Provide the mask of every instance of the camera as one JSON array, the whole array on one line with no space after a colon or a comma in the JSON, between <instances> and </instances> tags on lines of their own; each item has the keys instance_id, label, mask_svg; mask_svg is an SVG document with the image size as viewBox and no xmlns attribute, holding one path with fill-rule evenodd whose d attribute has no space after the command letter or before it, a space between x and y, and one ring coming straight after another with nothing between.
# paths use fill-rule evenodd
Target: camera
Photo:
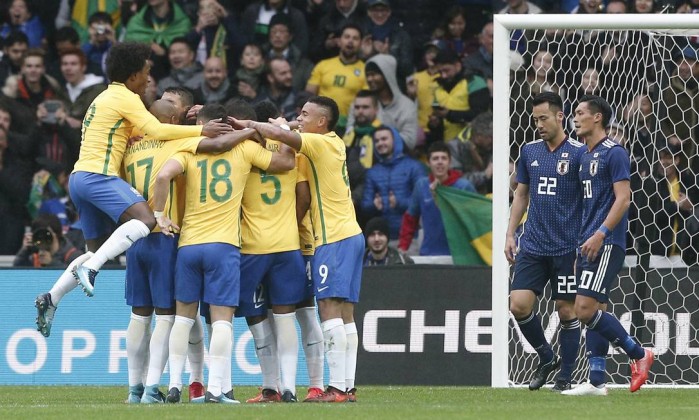
<instances>
[{"instance_id":1,"label":"camera","mask_svg":"<svg viewBox=\"0 0 699 420\"><path fill-rule=\"evenodd\" d=\"M48 124L56 124L58 121L56 117L56 113L58 109L60 109L63 105L61 101L57 100L46 100L43 104L47 112L46 116L41 119L42 122Z\"/></svg>"},{"instance_id":2,"label":"camera","mask_svg":"<svg viewBox=\"0 0 699 420\"><path fill-rule=\"evenodd\" d=\"M53 233L47 228L38 228L32 232L33 252L37 252L40 250L50 251L53 244Z\"/></svg>"},{"instance_id":3,"label":"camera","mask_svg":"<svg viewBox=\"0 0 699 420\"><path fill-rule=\"evenodd\" d=\"M97 25L96 26L96 33L100 35L102 35L106 33L106 29L107 29L105 24L99 24Z\"/></svg>"}]
</instances>

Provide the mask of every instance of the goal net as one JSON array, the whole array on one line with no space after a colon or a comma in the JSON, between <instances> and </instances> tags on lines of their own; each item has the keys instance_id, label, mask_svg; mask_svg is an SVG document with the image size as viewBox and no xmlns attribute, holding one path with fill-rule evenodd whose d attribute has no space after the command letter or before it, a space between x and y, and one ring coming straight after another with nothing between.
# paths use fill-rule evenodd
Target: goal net
<instances>
[{"instance_id":1,"label":"goal net","mask_svg":"<svg viewBox=\"0 0 699 420\"><path fill-rule=\"evenodd\" d=\"M495 60L494 105L497 110L494 137L494 220L508 220L509 199L516 186L510 183L508 167L515 168L521 146L538 137L531 116L531 96L544 91L557 92L564 99L565 131L575 138L572 120L579 98L586 94L599 95L608 101L615 112L608 134L626 148L631 157L632 204L630 208L626 263L610 295L609 309L644 347L653 348L657 358L648 382L655 385L696 385L699 381L699 273L696 268L699 239L699 205L680 204L683 196L697 197L699 126L699 40L699 19L695 16L665 15L611 15L595 16L573 15L496 15L495 20ZM493 387L527 384L538 363L537 355L521 334L507 308L511 274L503 254L506 223L493 226ZM607 362L607 379L610 384L628 384L630 379L629 359L621 350L610 347ZM548 290L535 308L541 316L546 336L557 351L559 322ZM573 379L579 383L586 380L588 367L584 352L584 329L581 348ZM679 170L677 176L673 175L673 166Z\"/></svg>"}]
</instances>

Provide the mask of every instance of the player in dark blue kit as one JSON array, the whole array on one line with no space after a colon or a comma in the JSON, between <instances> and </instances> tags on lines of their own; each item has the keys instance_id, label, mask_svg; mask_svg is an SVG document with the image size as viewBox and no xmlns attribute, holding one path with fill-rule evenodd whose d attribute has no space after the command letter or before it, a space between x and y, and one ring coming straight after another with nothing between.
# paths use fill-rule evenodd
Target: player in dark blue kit
<instances>
[{"instance_id":1,"label":"player in dark blue kit","mask_svg":"<svg viewBox=\"0 0 699 420\"><path fill-rule=\"evenodd\" d=\"M579 234L581 190L577 172L580 156L584 149L582 144L567 137L562 126L564 118L562 100L558 94L546 92L535 96L533 100L533 117L540 139L527 144L522 148L517 170L517 186L512 206L507 234L505 252L507 259L515 265L510 297L510 309L523 335L539 355L539 364L529 385L529 390L537 390L545 384L550 374L561 365L560 371L553 389L559 391L570 389L571 378L579 348L580 336L580 324L574 313L574 303L576 294L574 269L577 239ZM547 284L551 285L552 293L560 319L560 356L555 353L545 337L539 316L532 311L537 297L541 295ZM518 253L515 232L528 206L528 215L520 240Z\"/></svg>"},{"instance_id":2,"label":"player in dark blue kit","mask_svg":"<svg viewBox=\"0 0 699 420\"><path fill-rule=\"evenodd\" d=\"M583 191L582 222L579 253L576 270L577 282L577 294L575 305L577 318L587 326L586 349L590 367L589 381L563 393L567 395L607 395L605 384L605 360L610 342L615 346L621 347L631 359L631 392L635 392L646 382L654 357L653 352L643 348L629 335L615 316L606 312L607 294L623 265L628 224L628 208L630 204L630 159L626 149L607 137L605 129L609 123L612 113L610 105L599 96L586 96L581 98L575 112L574 121L577 137L584 139L587 147L581 158L579 177Z\"/></svg>"}]
</instances>

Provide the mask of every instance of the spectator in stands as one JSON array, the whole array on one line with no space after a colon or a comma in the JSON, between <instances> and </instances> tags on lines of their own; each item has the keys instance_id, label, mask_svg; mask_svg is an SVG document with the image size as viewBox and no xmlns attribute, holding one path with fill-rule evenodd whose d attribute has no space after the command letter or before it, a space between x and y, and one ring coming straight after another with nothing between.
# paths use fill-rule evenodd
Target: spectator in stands
<instances>
[{"instance_id":1,"label":"spectator in stands","mask_svg":"<svg viewBox=\"0 0 699 420\"><path fill-rule=\"evenodd\" d=\"M162 79L158 82L158 94L162 95L166 88L173 87L184 87L191 90L194 90L201 86L202 82L204 81L203 66L195 60L195 54L193 48L183 36L172 40L168 50L168 56L170 67L169 76Z\"/></svg>"},{"instance_id":2,"label":"spectator in stands","mask_svg":"<svg viewBox=\"0 0 699 420\"><path fill-rule=\"evenodd\" d=\"M13 263L14 267L32 267L37 268L42 267L63 268L67 267L70 263L84 253L79 250L66 238L63 235L61 224L58 218L52 214L40 214L32 223L31 228L31 232L25 233L22 247L17 254Z\"/></svg>"},{"instance_id":3,"label":"spectator in stands","mask_svg":"<svg viewBox=\"0 0 699 420\"><path fill-rule=\"evenodd\" d=\"M397 63L396 71L398 86L405 91L405 79L414 72L413 53L413 46L411 37L403 27L402 23L392 16L390 2L386 0L368 0L367 5L368 25L367 32L362 40L361 53L362 57L365 61L378 54L389 54L394 57Z\"/></svg>"},{"instance_id":4,"label":"spectator in stands","mask_svg":"<svg viewBox=\"0 0 699 420\"><path fill-rule=\"evenodd\" d=\"M257 0L248 6L243 13L241 18L242 26L242 32L249 37L249 42L254 42L261 45L267 41L269 37L271 19L276 15L283 14L287 16L293 30L294 36L292 42L299 50L303 54L307 54L309 43L309 36L307 24L304 14L298 9L292 5L293 1L281 0Z\"/></svg>"},{"instance_id":5,"label":"spectator in stands","mask_svg":"<svg viewBox=\"0 0 699 420\"><path fill-rule=\"evenodd\" d=\"M106 88L103 77L90 73L86 73L87 67L87 58L81 49L77 48L62 51L60 59L60 65L61 73L65 82L65 90L68 98L65 121L73 129L79 130L86 113L93 100Z\"/></svg>"},{"instance_id":6,"label":"spectator in stands","mask_svg":"<svg viewBox=\"0 0 699 420\"><path fill-rule=\"evenodd\" d=\"M267 53L269 59L277 57L285 58L289 62L293 76L292 84L295 91L300 91L304 89L313 69L313 63L307 59L298 47L292 43L294 36L294 30L289 16L283 13L277 13L271 19L269 25L269 34L268 43L263 47Z\"/></svg>"},{"instance_id":7,"label":"spectator in stands","mask_svg":"<svg viewBox=\"0 0 699 420\"><path fill-rule=\"evenodd\" d=\"M461 176L461 171L449 169L451 156L449 149L444 142L435 142L429 147L427 156L430 172L428 176L420 178L415 186L408 209L404 214L400 230L399 250L407 252L419 226L422 225L424 237L418 253L423 256L451 255L448 245L445 231L440 212L434 200L434 189L439 185L448 186L472 192L476 192L473 185L467 180Z\"/></svg>"},{"instance_id":8,"label":"spectator in stands","mask_svg":"<svg viewBox=\"0 0 699 420\"><path fill-rule=\"evenodd\" d=\"M82 48L88 60L88 71L93 74L105 76L105 67L106 57L113 44L116 42L114 30L112 24L112 16L104 12L97 12L89 16L89 25L87 29L88 37L87 41L82 44Z\"/></svg>"},{"instance_id":9,"label":"spectator in stands","mask_svg":"<svg viewBox=\"0 0 699 420\"><path fill-rule=\"evenodd\" d=\"M498 13L503 14L538 14L542 13L542 9L535 4L531 2L524 0L507 0L507 6L501 9Z\"/></svg>"},{"instance_id":10,"label":"spectator in stands","mask_svg":"<svg viewBox=\"0 0 699 420\"><path fill-rule=\"evenodd\" d=\"M479 49L465 57L463 61L463 66L466 73L476 74L482 76L486 81L490 90L492 91L493 75L493 22L488 22L483 28L479 36Z\"/></svg>"},{"instance_id":11,"label":"spectator in stands","mask_svg":"<svg viewBox=\"0 0 699 420\"><path fill-rule=\"evenodd\" d=\"M225 63L222 58L213 56L207 59L203 68L203 80L199 88L193 91L194 97L197 98L197 103L206 104L222 104L235 96L237 92L236 88L230 81Z\"/></svg>"},{"instance_id":12,"label":"spectator in stands","mask_svg":"<svg viewBox=\"0 0 699 420\"><path fill-rule=\"evenodd\" d=\"M619 119L627 128L631 140L627 145L627 149L630 149L631 163L631 169L632 173L636 172L644 177L650 174L651 163L655 158L655 146L653 142L653 137L651 133L656 129L656 118L654 114L651 99L647 94L639 94L632 99L623 109Z\"/></svg>"},{"instance_id":13,"label":"spectator in stands","mask_svg":"<svg viewBox=\"0 0 699 420\"><path fill-rule=\"evenodd\" d=\"M659 11L654 0L633 0L631 3L631 13L642 14L655 13Z\"/></svg>"},{"instance_id":14,"label":"spectator in stands","mask_svg":"<svg viewBox=\"0 0 699 420\"><path fill-rule=\"evenodd\" d=\"M576 8L571 11L572 14L589 14L604 13L604 3L600 0L581 0Z\"/></svg>"},{"instance_id":15,"label":"spectator in stands","mask_svg":"<svg viewBox=\"0 0 699 420\"><path fill-rule=\"evenodd\" d=\"M241 67L236 71L235 75L237 86L238 94L250 101L255 99L261 84L264 71L264 56L261 47L257 44L253 43L249 43L244 46L241 58Z\"/></svg>"},{"instance_id":16,"label":"spectator in stands","mask_svg":"<svg viewBox=\"0 0 699 420\"><path fill-rule=\"evenodd\" d=\"M226 68L232 72L238 65L241 48L244 42L236 21L234 14L224 7L217 0L203 0L199 2L196 21L196 25L187 33L186 38L190 45L196 48L196 60L203 65L209 57L217 57L223 60Z\"/></svg>"},{"instance_id":17,"label":"spectator in stands","mask_svg":"<svg viewBox=\"0 0 699 420\"><path fill-rule=\"evenodd\" d=\"M628 10L628 6L625 0L611 0L607 3L606 12L608 14L626 14Z\"/></svg>"},{"instance_id":18,"label":"spectator in stands","mask_svg":"<svg viewBox=\"0 0 699 420\"><path fill-rule=\"evenodd\" d=\"M420 66L421 70L414 74L407 82L407 96L416 101L418 113L418 126L422 133L418 132L418 137L417 146L422 143L421 139L427 139L428 144L432 141L428 124L434 102L434 93L438 86L437 80L439 76L439 69L433 61L439 50L433 41L426 43L423 54L423 62Z\"/></svg>"},{"instance_id":19,"label":"spectator in stands","mask_svg":"<svg viewBox=\"0 0 699 420\"><path fill-rule=\"evenodd\" d=\"M120 4L123 2L119 0L103 0L99 1L85 0L60 0L60 7L55 19L55 27L60 28L72 26L78 33L81 45L89 41L91 34L90 35L91 17L98 13L109 17L106 21L111 28L111 33L119 33L122 28L119 20L120 16Z\"/></svg>"},{"instance_id":20,"label":"spectator in stands","mask_svg":"<svg viewBox=\"0 0 699 420\"><path fill-rule=\"evenodd\" d=\"M378 266L414 264L412 259L395 248L389 245L389 224L383 217L374 217L367 222L364 230L367 246L364 254L363 263L364 266Z\"/></svg>"},{"instance_id":21,"label":"spectator in stands","mask_svg":"<svg viewBox=\"0 0 699 420\"><path fill-rule=\"evenodd\" d=\"M554 55L550 52L544 49L540 49L533 54L532 64L527 75L527 81L530 86L530 90L532 95L544 92L550 92L559 93L559 87L555 80L554 63Z\"/></svg>"},{"instance_id":22,"label":"spectator in stands","mask_svg":"<svg viewBox=\"0 0 699 420\"><path fill-rule=\"evenodd\" d=\"M339 37L340 55L324 60L316 64L306 86L306 90L314 95L332 97L337 103L340 115L335 131L339 135L343 135L347 125L347 119L351 104L358 91L367 87L364 72L365 64L358 56L362 35L362 31L360 27L350 23L343 28Z\"/></svg>"},{"instance_id":23,"label":"spectator in stands","mask_svg":"<svg viewBox=\"0 0 699 420\"><path fill-rule=\"evenodd\" d=\"M38 156L63 165L68 168L72 168L78 158L81 138L81 133L80 128L73 128L68 121L69 117L66 108L66 102L51 99L40 103L37 108L37 120L39 125L32 133L30 137L34 150Z\"/></svg>"},{"instance_id":24,"label":"spectator in stands","mask_svg":"<svg viewBox=\"0 0 699 420\"><path fill-rule=\"evenodd\" d=\"M50 48L45 58L46 66L46 73L56 79L61 86L65 85L65 79L64 79L60 69L61 65L60 60L61 55L66 51L76 49L80 49L80 43L78 34L72 27L69 26L58 29L53 36L53 48Z\"/></svg>"},{"instance_id":25,"label":"spectator in stands","mask_svg":"<svg viewBox=\"0 0 699 420\"><path fill-rule=\"evenodd\" d=\"M3 41L3 52L2 57L0 60L0 84L4 85L8 77L19 74L22 60L28 49L28 38L23 32L13 31L8 34Z\"/></svg>"},{"instance_id":26,"label":"spectator in stands","mask_svg":"<svg viewBox=\"0 0 699 420\"><path fill-rule=\"evenodd\" d=\"M290 63L283 57L269 59L265 67L265 83L260 88L257 96L255 102L267 100L274 104L280 111L282 116L290 122L296 113L295 107L296 97L296 92L293 86L293 75Z\"/></svg>"},{"instance_id":27,"label":"spectator in stands","mask_svg":"<svg viewBox=\"0 0 699 420\"><path fill-rule=\"evenodd\" d=\"M343 30L349 23L361 29L365 25L366 13L364 6L359 0L334 0L334 5L319 19L316 32L310 41L309 50L309 56L315 62L335 56L342 50L341 41ZM340 109L341 114L344 111ZM325 0L329 2L333 0Z\"/></svg>"},{"instance_id":28,"label":"spectator in stands","mask_svg":"<svg viewBox=\"0 0 699 420\"><path fill-rule=\"evenodd\" d=\"M29 219L25 205L29 195L31 176L31 162L16 151L16 147L8 142L8 132L3 123L0 127L0 255L13 255L20 249L22 242L23 227L27 225Z\"/></svg>"},{"instance_id":29,"label":"spectator in stands","mask_svg":"<svg viewBox=\"0 0 699 420\"><path fill-rule=\"evenodd\" d=\"M361 207L363 215L367 217L380 215L388 221L390 228L388 237L392 240L397 240L399 236L402 218L410 202L417 181L424 176L425 172L422 165L416 160L407 155L402 137L396 129L388 126L382 125L374 131L373 136L375 164L367 170L362 197Z\"/></svg>"},{"instance_id":30,"label":"spectator in stands","mask_svg":"<svg viewBox=\"0 0 699 420\"><path fill-rule=\"evenodd\" d=\"M435 39L440 50L448 50L453 52L462 60L469 54L473 53L477 49L478 41L466 31L466 17L464 8L460 6L456 5L446 11L443 21L433 34L433 39Z\"/></svg>"},{"instance_id":31,"label":"spectator in stands","mask_svg":"<svg viewBox=\"0 0 699 420\"><path fill-rule=\"evenodd\" d=\"M396 71L396 61L393 56L386 54L378 54L367 61L365 68L366 81L370 91L376 96L379 102L379 117L383 123L398 130L407 148L406 152L412 152L417 142L418 128L418 122L417 107L415 102L402 93L398 85ZM351 126L354 122L350 120L347 125Z\"/></svg>"},{"instance_id":32,"label":"spectator in stands","mask_svg":"<svg viewBox=\"0 0 699 420\"><path fill-rule=\"evenodd\" d=\"M429 124L431 130L440 130L444 133L442 137L446 142L456 137L466 125L470 121L477 115L491 108L490 92L484 79L480 76L463 74L461 61L455 53L447 50L439 52L435 59L435 64L439 67L440 77L437 81L439 85L435 91L435 102Z\"/></svg>"},{"instance_id":33,"label":"spectator in stands","mask_svg":"<svg viewBox=\"0 0 699 420\"><path fill-rule=\"evenodd\" d=\"M0 37L5 38L13 31L18 31L22 32L28 37L28 48L46 48L45 29L38 16L34 16L27 3L27 0L13 0L8 4L9 8L6 12L10 22L5 22L0 28Z\"/></svg>"},{"instance_id":34,"label":"spectator in stands","mask_svg":"<svg viewBox=\"0 0 699 420\"><path fill-rule=\"evenodd\" d=\"M493 113L489 111L481 114L474 118L470 125L461 132L458 137L448 143L452 159L450 159L451 168L460 170L465 178L482 194L488 194L492 192L492 174L493 170L492 163L493 131L492 121Z\"/></svg>"},{"instance_id":35,"label":"spectator in stands","mask_svg":"<svg viewBox=\"0 0 699 420\"><path fill-rule=\"evenodd\" d=\"M43 51L39 49L34 49L27 52L22 61L20 75L9 77L6 81L5 85L2 90L3 94L35 112L38 105L48 99L57 99L61 100L66 99L57 81L51 77L45 74L44 55Z\"/></svg>"}]
</instances>

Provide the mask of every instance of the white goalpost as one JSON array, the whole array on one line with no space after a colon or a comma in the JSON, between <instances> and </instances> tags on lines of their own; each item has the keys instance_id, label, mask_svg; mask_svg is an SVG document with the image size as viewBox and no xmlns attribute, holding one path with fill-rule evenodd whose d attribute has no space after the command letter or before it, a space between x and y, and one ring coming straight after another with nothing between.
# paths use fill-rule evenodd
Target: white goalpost
<instances>
[{"instance_id":1,"label":"white goalpost","mask_svg":"<svg viewBox=\"0 0 699 420\"><path fill-rule=\"evenodd\" d=\"M686 250L678 246L660 258L653 251L659 240L658 226L648 223L664 211L655 190L649 190L659 151L653 146L660 141L681 141L681 163L689 167L699 168L699 109L682 109L683 103L675 95L672 85L678 76L672 73L672 65L691 46L686 37L699 35L699 14L560 15L494 15L494 97L493 168L492 367L491 387L519 386L527 382L537 364L536 355L521 335L509 312L510 268L503 251L509 214L510 180L510 163L516 161L520 147L536 135L530 116L530 96L543 90L557 91L563 98L569 114L582 92L598 94L606 99L615 111L613 136L626 145L632 156L633 213L630 217L628 260L610 296L610 308L645 347L654 347L657 358L649 380L651 384L661 386L697 386L699 379L699 317L699 271L682 263ZM607 364L607 378L610 384L628 384L627 355L611 348ZM557 350L556 340L558 319L546 293L538 306L547 336ZM579 381L587 377L583 338L574 380ZM698 115L696 123L676 118L684 112ZM651 111L644 114L638 107L642 100ZM511 42L520 50L513 57Z\"/></svg>"}]
</instances>

